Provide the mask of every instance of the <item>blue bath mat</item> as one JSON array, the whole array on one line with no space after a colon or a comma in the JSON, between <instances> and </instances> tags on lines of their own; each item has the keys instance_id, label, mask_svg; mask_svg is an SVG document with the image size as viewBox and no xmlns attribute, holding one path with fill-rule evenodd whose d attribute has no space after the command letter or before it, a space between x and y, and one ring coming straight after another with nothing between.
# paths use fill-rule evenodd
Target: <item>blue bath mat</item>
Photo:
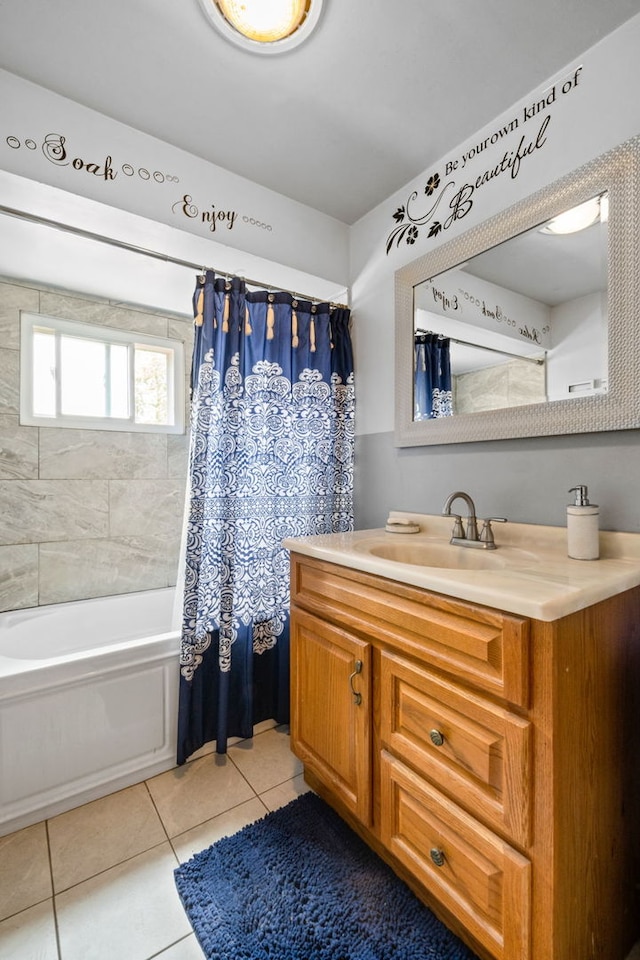
<instances>
[{"instance_id":1,"label":"blue bath mat","mask_svg":"<svg viewBox=\"0 0 640 960\"><path fill-rule=\"evenodd\" d=\"M174 871L178 892L207 960L477 960L473 953L443 925L327 805L314 794L308 793L230 837L225 837Z\"/></svg>"}]
</instances>

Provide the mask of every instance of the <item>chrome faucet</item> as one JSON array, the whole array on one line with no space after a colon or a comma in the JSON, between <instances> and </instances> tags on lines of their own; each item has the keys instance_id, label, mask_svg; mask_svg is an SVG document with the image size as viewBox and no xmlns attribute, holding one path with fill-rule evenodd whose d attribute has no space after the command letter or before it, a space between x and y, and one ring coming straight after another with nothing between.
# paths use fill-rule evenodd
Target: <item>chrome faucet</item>
<instances>
[{"instance_id":1,"label":"chrome faucet","mask_svg":"<svg viewBox=\"0 0 640 960\"><path fill-rule=\"evenodd\" d=\"M491 522L507 522L506 518L489 518L483 521L482 532L478 534L476 511L472 498L466 493L462 491L456 491L448 497L443 507L442 516L452 516L455 522L450 540L450 544L466 547L471 547L485 549L496 549ZM467 512L466 533L463 528L461 515L452 513L451 507L456 499L461 499L467 504Z\"/></svg>"}]
</instances>

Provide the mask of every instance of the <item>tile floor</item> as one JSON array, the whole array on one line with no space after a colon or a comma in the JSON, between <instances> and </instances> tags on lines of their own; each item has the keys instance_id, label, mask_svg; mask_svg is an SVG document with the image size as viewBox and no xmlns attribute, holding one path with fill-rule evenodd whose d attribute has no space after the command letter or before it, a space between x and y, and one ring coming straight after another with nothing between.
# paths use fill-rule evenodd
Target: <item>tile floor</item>
<instances>
[{"instance_id":1,"label":"tile floor","mask_svg":"<svg viewBox=\"0 0 640 960\"><path fill-rule=\"evenodd\" d=\"M218 758L210 745L197 753L188 764L0 839L0 960L180 960L203 960L203 956L178 898L172 874L176 866L210 844L282 806L307 790L300 762L291 754L287 728L264 724L252 739L231 745L226 758ZM626 960L640 960L639 942Z\"/></svg>"},{"instance_id":2,"label":"tile floor","mask_svg":"<svg viewBox=\"0 0 640 960\"><path fill-rule=\"evenodd\" d=\"M202 960L203 956L177 895L172 874L176 866L221 837L233 833L306 791L301 765L290 751L288 729L267 724L261 727L252 740L235 743L224 758L216 756L211 745L198 752L188 764L0 839L0 960Z\"/></svg>"}]
</instances>

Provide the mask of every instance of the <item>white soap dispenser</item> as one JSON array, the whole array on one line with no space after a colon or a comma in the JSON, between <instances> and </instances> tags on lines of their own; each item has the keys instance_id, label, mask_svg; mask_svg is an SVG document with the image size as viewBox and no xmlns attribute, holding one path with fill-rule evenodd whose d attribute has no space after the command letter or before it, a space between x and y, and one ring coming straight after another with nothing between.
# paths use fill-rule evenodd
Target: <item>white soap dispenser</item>
<instances>
[{"instance_id":1,"label":"white soap dispenser","mask_svg":"<svg viewBox=\"0 0 640 960\"><path fill-rule=\"evenodd\" d=\"M568 491L576 493L574 503L567 506L567 529L568 557L583 560L594 560L599 558L599 505L589 503L587 485L577 485Z\"/></svg>"}]
</instances>

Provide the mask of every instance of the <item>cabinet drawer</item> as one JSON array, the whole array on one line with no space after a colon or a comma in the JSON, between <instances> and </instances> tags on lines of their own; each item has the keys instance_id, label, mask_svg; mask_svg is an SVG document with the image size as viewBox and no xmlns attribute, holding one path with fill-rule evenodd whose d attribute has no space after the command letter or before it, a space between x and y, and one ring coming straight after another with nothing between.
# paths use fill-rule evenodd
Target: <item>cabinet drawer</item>
<instances>
[{"instance_id":1,"label":"cabinet drawer","mask_svg":"<svg viewBox=\"0 0 640 960\"><path fill-rule=\"evenodd\" d=\"M525 707L529 701L529 620L488 608L477 606L333 564L293 554L291 560L291 598L292 602L335 622L394 646L399 651L445 670L483 690Z\"/></svg>"},{"instance_id":2,"label":"cabinet drawer","mask_svg":"<svg viewBox=\"0 0 640 960\"><path fill-rule=\"evenodd\" d=\"M384 746L414 767L462 804L474 810L480 818L509 835L513 841L524 847L530 844L531 819L530 812L531 724L520 717L478 695L399 657L383 651L381 658L380 686L381 706L381 738Z\"/></svg>"},{"instance_id":3,"label":"cabinet drawer","mask_svg":"<svg viewBox=\"0 0 640 960\"><path fill-rule=\"evenodd\" d=\"M528 860L399 761L383 750L381 768L381 839L389 851L410 870L426 891L462 923L473 937L499 960L530 960L531 866Z\"/></svg>"}]
</instances>

